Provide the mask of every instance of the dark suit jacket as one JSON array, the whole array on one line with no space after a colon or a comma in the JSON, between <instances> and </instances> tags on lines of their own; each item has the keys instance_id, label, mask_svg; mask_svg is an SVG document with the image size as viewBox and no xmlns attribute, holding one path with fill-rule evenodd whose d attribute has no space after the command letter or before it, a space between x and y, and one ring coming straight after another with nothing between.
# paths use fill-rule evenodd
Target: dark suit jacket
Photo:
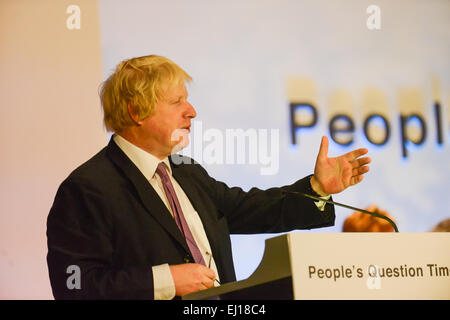
<instances>
[{"instance_id":1,"label":"dark suit jacket","mask_svg":"<svg viewBox=\"0 0 450 320\"><path fill-rule=\"evenodd\" d=\"M47 220L48 253L47 259L52 289L55 299L154 299L152 266L162 264L180 264L194 261L187 245L172 216L148 181L111 138L110 143L95 156L72 172L59 188ZM186 193L202 220L222 282L236 281L232 258L230 234L271 233L285 232L295 229L314 228L334 225L334 207L327 205L325 212L320 212L312 201L291 194L286 195L283 191L307 191L310 186L308 177L289 186L261 190L254 188L247 192L238 187L230 188L224 183L215 180L198 164L175 164L171 162L173 175ZM81 273L81 289L68 289L66 281L73 274L66 269L71 265L79 266Z\"/></svg>"}]
</instances>

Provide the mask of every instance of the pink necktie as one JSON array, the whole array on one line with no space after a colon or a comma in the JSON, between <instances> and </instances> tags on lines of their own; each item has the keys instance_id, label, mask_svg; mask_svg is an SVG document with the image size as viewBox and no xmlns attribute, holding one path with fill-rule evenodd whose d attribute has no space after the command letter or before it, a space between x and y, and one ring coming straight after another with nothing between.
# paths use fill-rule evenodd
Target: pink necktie
<instances>
[{"instance_id":1,"label":"pink necktie","mask_svg":"<svg viewBox=\"0 0 450 320\"><path fill-rule=\"evenodd\" d=\"M196 263L202 264L206 266L205 262L201 253L197 245L186 221L179 202L172 184L168 174L166 170L165 164L163 162L159 163L156 171L161 178L164 190L169 202L177 225L186 239L187 244Z\"/></svg>"}]
</instances>

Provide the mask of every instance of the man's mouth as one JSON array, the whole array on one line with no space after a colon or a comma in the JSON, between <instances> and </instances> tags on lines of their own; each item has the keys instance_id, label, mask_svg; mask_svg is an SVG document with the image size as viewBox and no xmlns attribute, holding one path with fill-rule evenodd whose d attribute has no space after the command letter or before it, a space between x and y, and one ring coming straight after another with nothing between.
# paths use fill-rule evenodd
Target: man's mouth
<instances>
[{"instance_id":1,"label":"man's mouth","mask_svg":"<svg viewBox=\"0 0 450 320\"><path fill-rule=\"evenodd\" d=\"M189 125L181 128L183 130L187 130L190 134L190 127L192 126Z\"/></svg>"}]
</instances>

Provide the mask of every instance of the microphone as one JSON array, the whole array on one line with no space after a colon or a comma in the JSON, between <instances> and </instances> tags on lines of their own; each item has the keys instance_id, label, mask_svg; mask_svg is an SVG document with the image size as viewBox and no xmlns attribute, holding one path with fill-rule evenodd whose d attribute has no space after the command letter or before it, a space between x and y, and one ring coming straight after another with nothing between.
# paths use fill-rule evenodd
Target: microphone
<instances>
[{"instance_id":1,"label":"microphone","mask_svg":"<svg viewBox=\"0 0 450 320\"><path fill-rule=\"evenodd\" d=\"M394 222L394 221L384 215L358 208L343 204L329 200L322 199L322 198L299 192L289 191L282 191L285 193L297 194L317 201L323 201L327 203L339 206L357 211L386 220L387 221L392 225L395 231L395 232L399 232L397 226Z\"/></svg>"}]
</instances>

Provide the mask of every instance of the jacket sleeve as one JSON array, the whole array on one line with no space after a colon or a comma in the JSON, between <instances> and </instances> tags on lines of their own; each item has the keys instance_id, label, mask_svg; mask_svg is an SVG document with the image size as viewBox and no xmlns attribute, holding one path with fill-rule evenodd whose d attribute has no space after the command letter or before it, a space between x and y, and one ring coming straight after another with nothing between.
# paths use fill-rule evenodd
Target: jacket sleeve
<instances>
[{"instance_id":1,"label":"jacket sleeve","mask_svg":"<svg viewBox=\"0 0 450 320\"><path fill-rule=\"evenodd\" d=\"M327 204L324 211L319 210L313 200L291 192L299 192L306 193L311 192L310 179L311 176L305 177L290 185L264 190L257 188L253 188L247 192L238 187L228 187L225 183L217 181L208 175L206 171L200 165L196 165L197 169L205 188L209 193L214 202L219 213L226 217L231 234L273 233L286 232L297 229L308 229L333 226L335 219L334 205Z\"/></svg>"},{"instance_id":2,"label":"jacket sleeve","mask_svg":"<svg viewBox=\"0 0 450 320\"><path fill-rule=\"evenodd\" d=\"M153 299L154 292L153 283L152 266L143 265L121 268L114 267L112 263L114 254L113 245L113 238L114 228L109 218L108 198L99 190L82 181L68 177L59 188L47 220L47 230L48 250L47 261L53 294L56 299Z\"/></svg>"}]
</instances>

